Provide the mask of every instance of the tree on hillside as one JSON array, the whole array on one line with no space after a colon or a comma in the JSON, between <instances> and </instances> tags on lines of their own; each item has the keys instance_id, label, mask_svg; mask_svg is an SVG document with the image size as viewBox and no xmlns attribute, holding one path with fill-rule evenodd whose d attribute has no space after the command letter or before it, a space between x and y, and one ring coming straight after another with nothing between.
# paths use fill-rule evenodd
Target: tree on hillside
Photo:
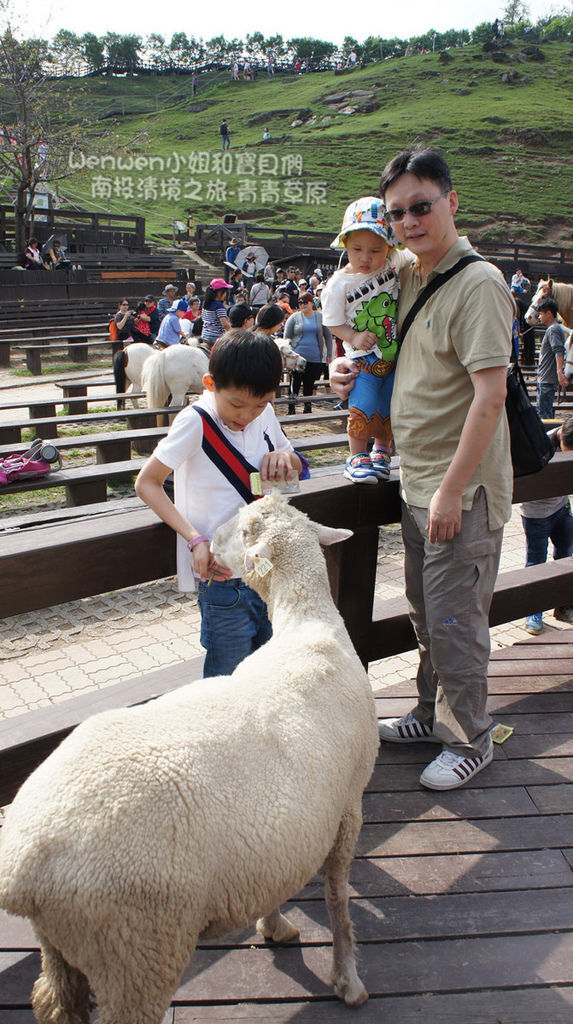
<instances>
[{"instance_id":1,"label":"tree on hillside","mask_svg":"<svg viewBox=\"0 0 573 1024\"><path fill-rule=\"evenodd\" d=\"M133 73L135 70L139 61L139 52L142 47L142 42L141 37L134 35L121 35L112 32L108 32L103 39L104 48L107 59L107 63L112 66L119 67Z\"/></svg>"},{"instance_id":2,"label":"tree on hillside","mask_svg":"<svg viewBox=\"0 0 573 1024\"><path fill-rule=\"evenodd\" d=\"M245 48L251 58L262 59L265 53L265 36L260 32L256 32L251 34L247 34L246 39Z\"/></svg>"},{"instance_id":3,"label":"tree on hillside","mask_svg":"<svg viewBox=\"0 0 573 1024\"><path fill-rule=\"evenodd\" d=\"M337 48L335 44L327 42L323 40L306 37L289 39L288 43L289 47L302 59L311 57L318 61L323 57L329 57L335 52Z\"/></svg>"},{"instance_id":4,"label":"tree on hillside","mask_svg":"<svg viewBox=\"0 0 573 1024\"><path fill-rule=\"evenodd\" d=\"M42 40L18 40L8 27L0 37L0 119L2 135L0 153L0 168L15 187L15 242L17 251L24 250L29 234L35 199L40 183L59 176L50 151L56 148L57 133L50 121L50 107L42 65L45 58L45 48ZM52 162L52 173L48 170Z\"/></svg>"},{"instance_id":5,"label":"tree on hillside","mask_svg":"<svg viewBox=\"0 0 573 1024\"><path fill-rule=\"evenodd\" d=\"M79 37L74 33L65 29L61 29L55 36L50 45L50 49L51 53L55 59L56 66L60 72L66 75L75 75L79 74L84 70L83 65L83 56Z\"/></svg>"},{"instance_id":6,"label":"tree on hillside","mask_svg":"<svg viewBox=\"0 0 573 1024\"><path fill-rule=\"evenodd\" d=\"M93 71L99 70L104 64L104 47L103 40L95 35L94 33L88 32L81 37L80 42L83 56L90 70Z\"/></svg>"},{"instance_id":7,"label":"tree on hillside","mask_svg":"<svg viewBox=\"0 0 573 1024\"><path fill-rule=\"evenodd\" d=\"M522 0L507 0L503 14L503 19L506 24L511 25L528 20L530 13L529 5Z\"/></svg>"},{"instance_id":8,"label":"tree on hillside","mask_svg":"<svg viewBox=\"0 0 573 1024\"><path fill-rule=\"evenodd\" d=\"M362 57L363 47L356 39L350 36L346 36L343 41L342 50L346 58L353 50L360 59Z\"/></svg>"},{"instance_id":9,"label":"tree on hillside","mask_svg":"<svg viewBox=\"0 0 573 1024\"><path fill-rule=\"evenodd\" d=\"M264 42L264 50L266 54L272 53L276 56L281 56L285 54L287 50L287 45L280 34L275 34L275 35L267 38Z\"/></svg>"},{"instance_id":10,"label":"tree on hillside","mask_svg":"<svg viewBox=\"0 0 573 1024\"><path fill-rule=\"evenodd\" d=\"M57 82L49 78L46 72L51 66L48 59L47 43L43 40L19 40L9 24L5 21L0 30L0 170L5 200L13 202L15 214L15 252L24 251L28 237L33 232L34 206L40 193L53 193L56 182L70 177L74 172L69 163L70 152L85 142L85 138L97 117L88 100L83 114L80 91L75 88L66 101ZM97 148L118 149L117 142L108 131L102 133L98 124ZM134 140L124 141L123 146L130 146Z\"/></svg>"}]
</instances>

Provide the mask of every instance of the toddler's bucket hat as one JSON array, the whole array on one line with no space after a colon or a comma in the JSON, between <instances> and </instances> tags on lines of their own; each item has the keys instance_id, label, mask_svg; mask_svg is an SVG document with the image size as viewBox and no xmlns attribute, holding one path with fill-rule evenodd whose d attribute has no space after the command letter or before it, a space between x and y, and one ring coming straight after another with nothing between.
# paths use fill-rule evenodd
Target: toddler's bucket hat
<instances>
[{"instance_id":1,"label":"toddler's bucket hat","mask_svg":"<svg viewBox=\"0 0 573 1024\"><path fill-rule=\"evenodd\" d=\"M362 229L370 230L385 240L390 246L394 246L396 242L391 226L385 222L385 207L382 199L378 197L367 196L356 200L347 207L340 232L331 244L331 248L343 248L343 238L351 232Z\"/></svg>"}]
</instances>

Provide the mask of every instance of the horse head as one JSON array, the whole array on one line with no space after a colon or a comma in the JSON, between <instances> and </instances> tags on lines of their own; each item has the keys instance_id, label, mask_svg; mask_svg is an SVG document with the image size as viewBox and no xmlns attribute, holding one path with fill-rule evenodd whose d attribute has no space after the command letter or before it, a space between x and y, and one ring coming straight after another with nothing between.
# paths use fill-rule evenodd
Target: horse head
<instances>
[{"instance_id":1,"label":"horse head","mask_svg":"<svg viewBox=\"0 0 573 1024\"><path fill-rule=\"evenodd\" d=\"M536 326L539 322L538 306L542 299L549 297L553 291L553 281L549 276L548 280L540 279L537 289L525 314L525 320L529 326Z\"/></svg>"}]
</instances>

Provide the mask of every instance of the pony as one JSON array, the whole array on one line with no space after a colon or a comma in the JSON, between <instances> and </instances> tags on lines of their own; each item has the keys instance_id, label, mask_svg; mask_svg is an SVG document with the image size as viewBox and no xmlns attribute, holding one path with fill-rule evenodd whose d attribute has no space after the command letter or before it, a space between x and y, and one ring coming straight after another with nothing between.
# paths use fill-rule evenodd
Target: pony
<instances>
[{"instance_id":1,"label":"pony","mask_svg":"<svg viewBox=\"0 0 573 1024\"><path fill-rule=\"evenodd\" d=\"M170 406L183 406L187 404L186 393L201 394L203 390L203 376L208 370L209 358L204 350L190 343L172 345L165 349L152 352L151 357L144 361L142 373L142 382L146 395L148 408L158 408L164 405L170 393L171 395Z\"/></svg>"},{"instance_id":2,"label":"pony","mask_svg":"<svg viewBox=\"0 0 573 1024\"><path fill-rule=\"evenodd\" d=\"M113 370L117 394L124 393L129 397L131 392L135 393L143 391L142 371L145 363L154 353L153 347L145 343L133 343L116 353L113 362ZM140 401L136 398L130 398L135 408L140 407ZM123 408L124 402L117 406ZM129 388L125 387L129 380Z\"/></svg>"},{"instance_id":3,"label":"pony","mask_svg":"<svg viewBox=\"0 0 573 1024\"><path fill-rule=\"evenodd\" d=\"M197 347L200 339L190 338L187 344L177 345L158 351L146 344L133 343L115 355L113 367L117 393L126 393L128 397L131 392L146 391L148 408L158 408L163 405L171 393L170 405L186 405L186 391L199 395L202 390L202 376L208 369L208 357L203 349ZM307 361L295 352L287 340L275 339L281 353L284 369L304 370ZM131 398L135 407L139 407L141 402L136 398ZM131 385L125 390L128 379Z\"/></svg>"},{"instance_id":4,"label":"pony","mask_svg":"<svg viewBox=\"0 0 573 1024\"><path fill-rule=\"evenodd\" d=\"M531 327L539 324L538 306L543 298L553 298L557 304L560 315L566 327L573 330L573 284L557 283L550 278L539 280L537 290L525 315L525 320Z\"/></svg>"}]
</instances>

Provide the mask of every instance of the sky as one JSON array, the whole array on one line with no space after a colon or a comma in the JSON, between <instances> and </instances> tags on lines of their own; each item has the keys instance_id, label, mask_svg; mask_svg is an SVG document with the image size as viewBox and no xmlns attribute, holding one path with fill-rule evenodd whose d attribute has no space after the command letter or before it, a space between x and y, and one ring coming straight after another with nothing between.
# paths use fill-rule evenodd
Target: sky
<instances>
[{"instance_id":1,"label":"sky","mask_svg":"<svg viewBox=\"0 0 573 1024\"><path fill-rule=\"evenodd\" d=\"M441 0L439 6L423 0L406 0L402 3L389 2L386 7L378 0L364 0L358 7L359 17L352 18L348 1L337 4L307 4L302 7L280 2L238 3L234 0L220 0L216 7L217 14L206 4L168 6L163 12L152 3L142 6L140 0L100 0L93 5L74 0L12 0L18 11L18 18L24 34L51 39L63 27L80 35L90 31L101 37L109 31L146 36L155 32L170 40L173 33L183 31L189 36L206 39L219 35L229 38L243 38L259 30L266 38L278 33L287 39L299 36L309 36L341 44L345 36L351 35L360 42L369 36L408 38L433 28L439 31L451 28L470 29L482 22L502 17L505 3L501 0ZM528 5L532 21L561 5L554 0L530 0Z\"/></svg>"}]
</instances>

